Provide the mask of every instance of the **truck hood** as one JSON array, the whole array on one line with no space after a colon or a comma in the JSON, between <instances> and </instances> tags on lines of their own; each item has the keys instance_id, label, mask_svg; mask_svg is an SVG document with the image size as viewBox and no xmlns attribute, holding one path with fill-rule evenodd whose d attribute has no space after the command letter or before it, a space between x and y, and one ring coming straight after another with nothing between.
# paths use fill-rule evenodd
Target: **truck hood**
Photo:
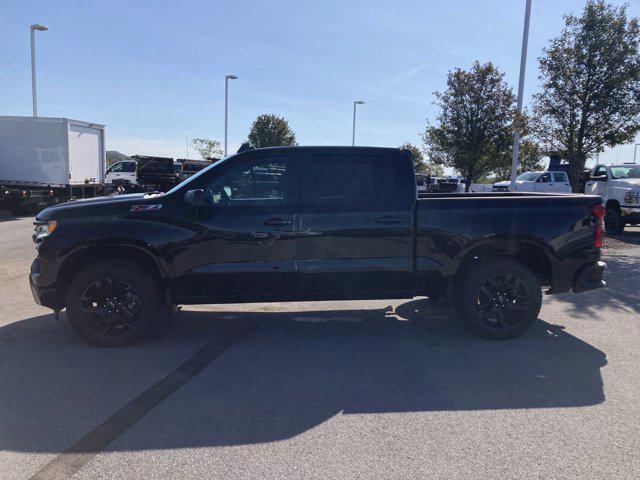
<instances>
[{"instance_id":1,"label":"truck hood","mask_svg":"<svg viewBox=\"0 0 640 480\"><path fill-rule=\"evenodd\" d=\"M142 193L130 194L74 200L59 204L45 209L37 215L36 221L44 221L52 219L89 215L93 216L100 215L111 215L115 213L121 214L130 211L133 204L157 204L162 197L162 194L155 194L151 195Z\"/></svg>"},{"instance_id":2,"label":"truck hood","mask_svg":"<svg viewBox=\"0 0 640 480\"><path fill-rule=\"evenodd\" d=\"M499 181L501 182L497 182L493 183L493 186L496 187L509 187L510 185L510 181Z\"/></svg>"}]
</instances>

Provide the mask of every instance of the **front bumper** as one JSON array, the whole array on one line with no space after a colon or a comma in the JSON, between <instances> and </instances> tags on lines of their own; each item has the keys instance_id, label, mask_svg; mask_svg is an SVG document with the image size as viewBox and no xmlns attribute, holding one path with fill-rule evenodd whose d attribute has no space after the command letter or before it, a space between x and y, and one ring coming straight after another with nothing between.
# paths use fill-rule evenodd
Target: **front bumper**
<instances>
[{"instance_id":1,"label":"front bumper","mask_svg":"<svg viewBox=\"0 0 640 480\"><path fill-rule=\"evenodd\" d=\"M640 206L632 206L626 205L621 207L621 211L623 219L626 223L640 223Z\"/></svg>"},{"instance_id":2,"label":"front bumper","mask_svg":"<svg viewBox=\"0 0 640 480\"><path fill-rule=\"evenodd\" d=\"M588 265L581 269L576 276L573 283L573 292L578 293L586 291L605 287L606 283L602 278L607 266L605 262L599 261L596 264Z\"/></svg>"},{"instance_id":3,"label":"front bumper","mask_svg":"<svg viewBox=\"0 0 640 480\"><path fill-rule=\"evenodd\" d=\"M58 290L54 288L42 285L42 279L40 271L40 262L37 257L32 263L29 278L30 287L34 299L37 304L46 307L56 310L62 309L63 302Z\"/></svg>"}]
</instances>

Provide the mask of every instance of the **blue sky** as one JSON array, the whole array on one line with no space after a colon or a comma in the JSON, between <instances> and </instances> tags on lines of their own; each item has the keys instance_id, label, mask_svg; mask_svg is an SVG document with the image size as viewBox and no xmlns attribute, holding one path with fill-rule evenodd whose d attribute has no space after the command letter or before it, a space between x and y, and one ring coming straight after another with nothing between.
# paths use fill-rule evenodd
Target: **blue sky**
<instances>
[{"instance_id":1,"label":"blue sky","mask_svg":"<svg viewBox=\"0 0 640 480\"><path fill-rule=\"evenodd\" d=\"M468 68L474 60L494 62L506 75L506 80L515 87L519 68L524 0L298 1L135 1L27 1L3 0L0 28L0 115L31 115L30 73L28 32L30 23L44 23L51 31L37 33L37 50L39 115L67 117L107 124L107 148L130 154L155 154L182 157L186 154L186 136L224 139L224 74L233 73L240 77L230 84L230 151L238 146L247 136L251 122L260 113L274 113L286 116L301 145L350 144L352 101L360 97L367 103L358 109L357 144L395 147L407 140L418 144L427 119L435 118L432 91L444 89L447 71L455 67ZM538 86L537 59L548 40L560 32L563 13L582 10L584 0L533 0L533 5L525 105ZM633 144L601 154L601 161L631 161ZM630 15L640 16L640 0L631 0Z\"/></svg>"}]
</instances>

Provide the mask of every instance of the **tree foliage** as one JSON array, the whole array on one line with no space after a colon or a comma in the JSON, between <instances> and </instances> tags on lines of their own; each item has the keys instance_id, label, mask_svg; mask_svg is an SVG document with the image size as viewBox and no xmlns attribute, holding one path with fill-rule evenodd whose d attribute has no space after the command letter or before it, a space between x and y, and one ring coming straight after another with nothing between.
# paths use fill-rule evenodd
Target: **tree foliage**
<instances>
[{"instance_id":1,"label":"tree foliage","mask_svg":"<svg viewBox=\"0 0 640 480\"><path fill-rule=\"evenodd\" d=\"M274 114L263 114L258 116L252 125L248 138L249 144L255 148L260 148L274 146L283 146L296 145L296 140L295 135L289 126L287 120L283 117L278 116Z\"/></svg>"},{"instance_id":2,"label":"tree foliage","mask_svg":"<svg viewBox=\"0 0 640 480\"><path fill-rule=\"evenodd\" d=\"M200 154L203 159L218 159L223 156L223 152L219 141L203 138L193 138L190 143L193 148Z\"/></svg>"},{"instance_id":3,"label":"tree foliage","mask_svg":"<svg viewBox=\"0 0 640 480\"><path fill-rule=\"evenodd\" d=\"M406 142L398 148L402 150L407 150L411 152L413 161L414 171L417 174L424 174L439 177L444 176L444 171L441 165L438 165L432 162L425 160L423 153L420 148L408 142Z\"/></svg>"},{"instance_id":4,"label":"tree foliage","mask_svg":"<svg viewBox=\"0 0 640 480\"><path fill-rule=\"evenodd\" d=\"M515 97L512 90L503 79L503 74L490 62L483 65L476 61L470 71L456 69L448 74L446 91L435 93L436 99L435 103L440 109L436 126L429 126L423 136L426 152L435 163L453 168L464 177L467 192L470 184L492 172L498 165L505 152L510 148L515 120Z\"/></svg>"},{"instance_id":5,"label":"tree foliage","mask_svg":"<svg viewBox=\"0 0 640 480\"><path fill-rule=\"evenodd\" d=\"M611 147L631 141L640 129L640 79L639 30L637 19L627 20L626 6L617 7L600 0L588 0L581 17L566 14L564 28L559 36L551 41L539 60L542 85L542 91L535 97L534 112L536 123L535 129L546 150L561 151L570 164L572 185L575 192L587 158L601 152L606 147Z\"/></svg>"}]
</instances>

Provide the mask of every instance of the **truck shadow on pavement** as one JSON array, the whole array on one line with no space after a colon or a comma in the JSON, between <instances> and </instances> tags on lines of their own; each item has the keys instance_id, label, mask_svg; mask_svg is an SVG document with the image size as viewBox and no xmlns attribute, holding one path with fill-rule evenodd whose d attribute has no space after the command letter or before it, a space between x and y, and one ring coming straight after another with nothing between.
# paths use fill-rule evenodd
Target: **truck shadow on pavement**
<instances>
[{"instance_id":1,"label":"truck shadow on pavement","mask_svg":"<svg viewBox=\"0 0 640 480\"><path fill-rule=\"evenodd\" d=\"M203 346L239 326L254 322L257 328L226 351L161 403L144 413L129 430L110 444L107 450L126 451L249 444L282 440L304 433L337 415L415 412L581 407L599 404L605 400L600 370L606 363L606 354L564 331L562 327L539 320L528 333L512 341L492 342L475 338L451 318L452 314L425 299L403 303L394 309L273 312L222 312L182 311L170 331L133 347L109 350L91 347L78 340L65 322L55 322L49 314L14 323L0 329L0 450L31 452L58 452L65 449L170 373Z\"/></svg>"}]
</instances>

